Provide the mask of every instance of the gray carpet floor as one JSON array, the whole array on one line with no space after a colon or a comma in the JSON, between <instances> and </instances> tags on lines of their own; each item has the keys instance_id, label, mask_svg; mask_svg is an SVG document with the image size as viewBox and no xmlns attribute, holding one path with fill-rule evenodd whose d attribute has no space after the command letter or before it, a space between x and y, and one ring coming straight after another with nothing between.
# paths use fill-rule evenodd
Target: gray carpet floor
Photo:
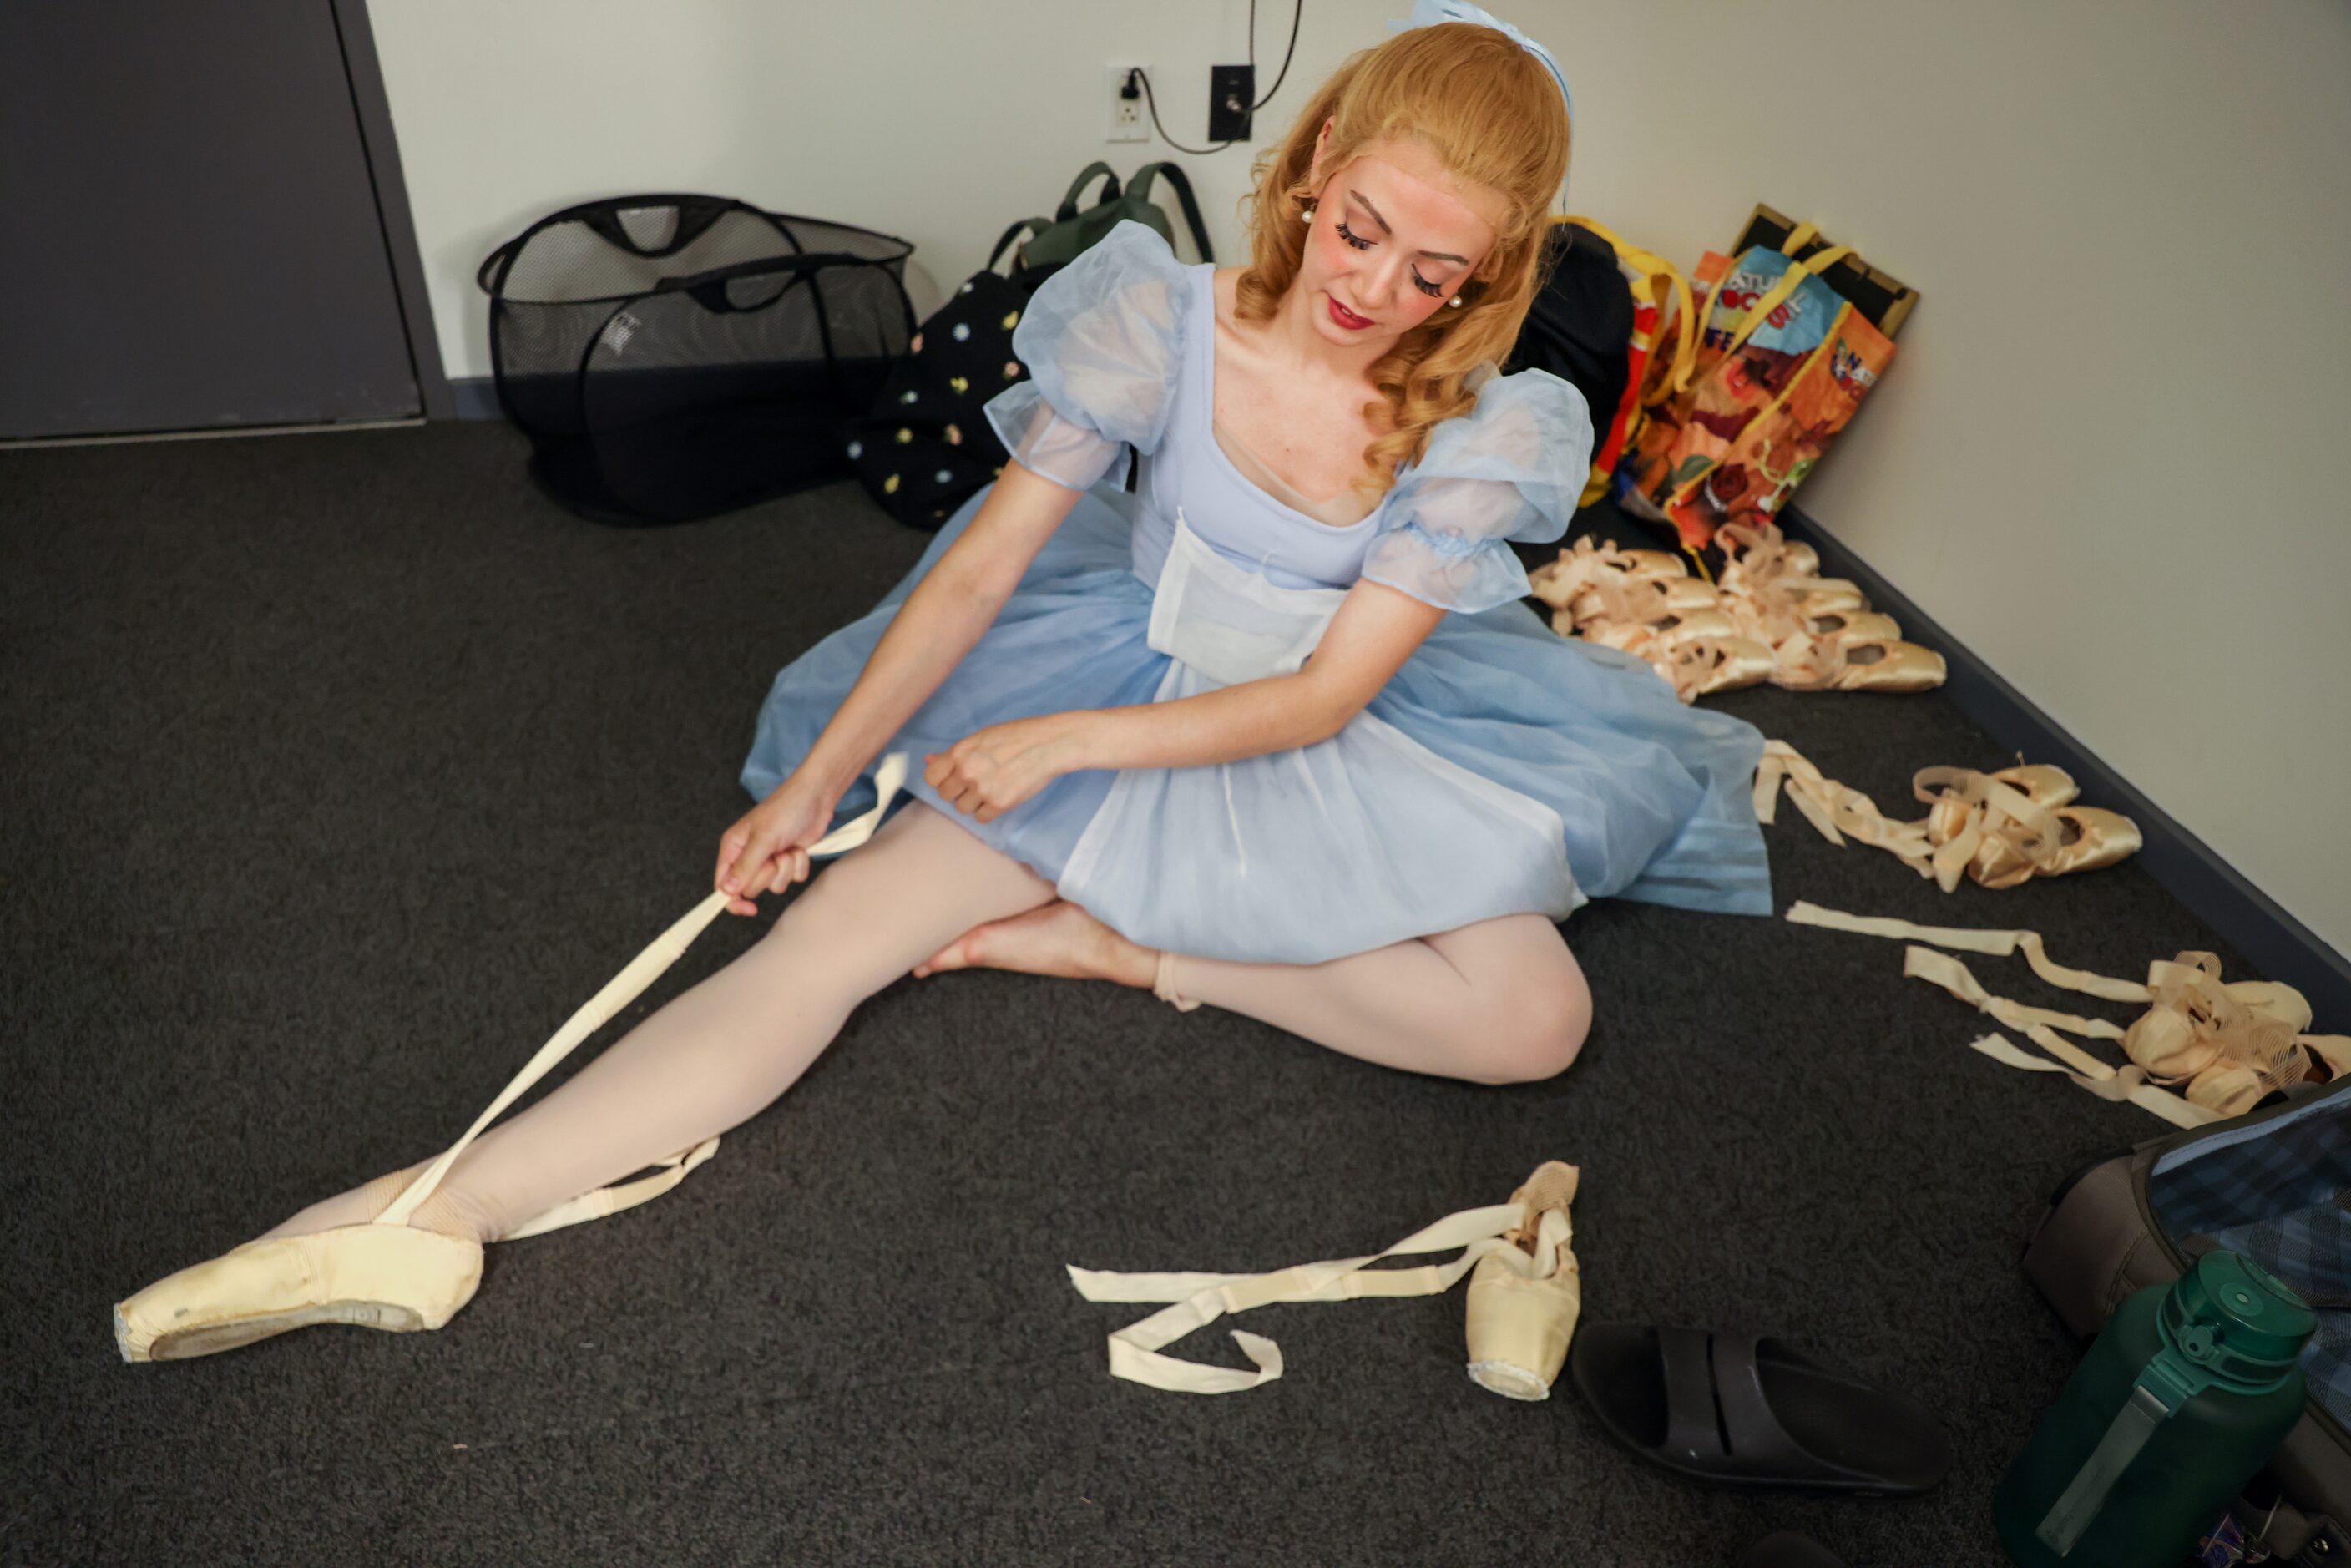
<instances>
[{"instance_id":1,"label":"gray carpet floor","mask_svg":"<svg viewBox=\"0 0 2351 1568\"><path fill-rule=\"evenodd\" d=\"M807 1077L672 1197L607 1222L493 1249L479 1298L438 1334L309 1330L198 1362L129 1367L116 1360L109 1305L158 1276L235 1245L311 1199L442 1147L576 1005L705 891L716 834L749 803L734 780L774 670L886 591L926 543L841 484L696 526L635 533L581 523L533 491L513 432L459 426L0 454L0 1034L6 1055L0 1202L7 1230L0 1561L31 1563L1133 1563L1717 1564L1772 1529L1803 1529L1860 1567L1991 1564L1991 1486L2074 1365L2076 1351L2014 1267L2043 1197L2071 1168L2165 1129L2144 1113L1993 1065L1965 1049L1984 1019L1901 973L1899 946L1785 925L1603 902L1567 924L1598 1009L1583 1059L1554 1082L1496 1089L1383 1071L1217 1009L1181 1014L1138 990L987 971L901 982L867 1002ZM1107 1376L1103 1337L1150 1309L1083 1302L1062 1267L1247 1270L1376 1249L1450 1210L1498 1201L1545 1157L1576 1161L1586 1317L1780 1332L1914 1393L1944 1416L1959 1456L1947 1484L1921 1500L1854 1500L1706 1490L1614 1448L1569 1388L1541 1405L1498 1399L1463 1377L1462 1297L1267 1309L1239 1322L1282 1343L1288 1375L1229 1398L1173 1396ZM1882 853L1828 846L1790 811L1771 833L1778 898L1939 923L2040 927L2063 961L2124 975L2182 948L2227 946L2136 868L1947 898ZM1714 699L1893 807L1918 766L2006 761L1942 696L1798 695L1765 689ZM750 945L771 915L719 924L634 1014ZM1978 961L2007 995L2073 1008L2012 962ZM1178 1348L1239 1366L1219 1327Z\"/></svg>"}]
</instances>

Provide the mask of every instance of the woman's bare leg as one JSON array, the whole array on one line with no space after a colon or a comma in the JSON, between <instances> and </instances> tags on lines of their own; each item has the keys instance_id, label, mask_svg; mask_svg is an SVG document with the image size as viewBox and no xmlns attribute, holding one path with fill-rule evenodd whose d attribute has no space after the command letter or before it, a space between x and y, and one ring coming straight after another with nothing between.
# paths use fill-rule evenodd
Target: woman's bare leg
<instances>
[{"instance_id":1,"label":"woman's bare leg","mask_svg":"<svg viewBox=\"0 0 2351 1568\"><path fill-rule=\"evenodd\" d=\"M652 1015L543 1100L490 1130L463 1154L412 1223L490 1241L560 1201L613 1181L739 1124L780 1096L830 1043L858 1003L901 977L953 934L1052 902L1053 885L923 801L905 805L864 845L821 867L755 946ZM296 1234L372 1219L402 1191L421 1164L305 1209L266 1234Z\"/></svg>"},{"instance_id":2,"label":"woman's bare leg","mask_svg":"<svg viewBox=\"0 0 2351 1568\"><path fill-rule=\"evenodd\" d=\"M1590 1027L1591 998L1581 970L1553 922L1532 914L1501 917L1317 964L1250 963L1162 953L1129 941L1073 904L1059 903L1015 918L984 925L933 955L917 973L975 966L1107 978L1245 1014L1361 1059L1408 1071L1498 1084L1552 1076L1573 1062Z\"/></svg>"}]
</instances>

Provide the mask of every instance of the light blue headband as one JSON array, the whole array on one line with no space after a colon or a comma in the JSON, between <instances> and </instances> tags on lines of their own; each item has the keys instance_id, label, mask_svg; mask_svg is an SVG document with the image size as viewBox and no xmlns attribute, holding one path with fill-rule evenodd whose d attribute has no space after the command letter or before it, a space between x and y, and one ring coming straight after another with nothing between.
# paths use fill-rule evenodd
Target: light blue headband
<instances>
[{"instance_id":1,"label":"light blue headband","mask_svg":"<svg viewBox=\"0 0 2351 1568\"><path fill-rule=\"evenodd\" d=\"M1564 76L1556 59L1544 47L1512 26L1466 0L1416 0L1408 20L1389 22L1392 33L1448 22L1464 22L1489 27L1504 34L1539 59L1557 82L1573 121L1573 99Z\"/></svg>"}]
</instances>

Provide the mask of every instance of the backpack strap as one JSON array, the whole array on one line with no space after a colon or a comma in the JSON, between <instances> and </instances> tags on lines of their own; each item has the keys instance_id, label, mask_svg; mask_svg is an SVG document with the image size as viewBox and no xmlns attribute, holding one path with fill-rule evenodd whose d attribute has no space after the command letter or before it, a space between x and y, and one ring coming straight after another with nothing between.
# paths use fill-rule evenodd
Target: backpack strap
<instances>
[{"instance_id":1,"label":"backpack strap","mask_svg":"<svg viewBox=\"0 0 2351 1568\"><path fill-rule=\"evenodd\" d=\"M1051 226L1052 220L1039 214L1014 222L1003 234L990 253L987 266L987 270L994 271L1005 252L1024 231L1040 235Z\"/></svg>"},{"instance_id":2,"label":"backpack strap","mask_svg":"<svg viewBox=\"0 0 2351 1568\"><path fill-rule=\"evenodd\" d=\"M1098 161L1089 164L1073 181L1058 209L1056 216L1058 222L1070 222L1079 214L1078 200L1086 184L1097 174L1103 176L1105 183L1098 205L1114 202L1120 195L1121 186L1117 176L1107 163Z\"/></svg>"},{"instance_id":3,"label":"backpack strap","mask_svg":"<svg viewBox=\"0 0 2351 1568\"><path fill-rule=\"evenodd\" d=\"M1207 233L1202 214L1187 176L1177 164L1165 161L1150 163L1136 171L1127 188L1129 196L1149 199L1149 192L1155 178L1164 175L1176 193L1200 258L1203 262L1213 263L1215 259L1212 246Z\"/></svg>"}]
</instances>

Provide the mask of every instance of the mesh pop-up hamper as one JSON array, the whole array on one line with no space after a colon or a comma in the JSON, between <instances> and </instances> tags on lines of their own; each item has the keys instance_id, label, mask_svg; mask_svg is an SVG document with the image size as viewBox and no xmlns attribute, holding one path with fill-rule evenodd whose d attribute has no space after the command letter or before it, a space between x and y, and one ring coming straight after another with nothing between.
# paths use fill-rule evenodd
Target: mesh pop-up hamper
<instances>
[{"instance_id":1,"label":"mesh pop-up hamper","mask_svg":"<svg viewBox=\"0 0 2351 1568\"><path fill-rule=\"evenodd\" d=\"M849 473L840 427L865 412L909 343L915 323L902 276L910 243L846 225L768 212L735 200L704 195L638 195L580 204L541 219L485 259L477 279L489 297L493 361L500 405L534 444L533 476L559 502L588 517L618 524L676 523L712 515Z\"/></svg>"}]
</instances>

